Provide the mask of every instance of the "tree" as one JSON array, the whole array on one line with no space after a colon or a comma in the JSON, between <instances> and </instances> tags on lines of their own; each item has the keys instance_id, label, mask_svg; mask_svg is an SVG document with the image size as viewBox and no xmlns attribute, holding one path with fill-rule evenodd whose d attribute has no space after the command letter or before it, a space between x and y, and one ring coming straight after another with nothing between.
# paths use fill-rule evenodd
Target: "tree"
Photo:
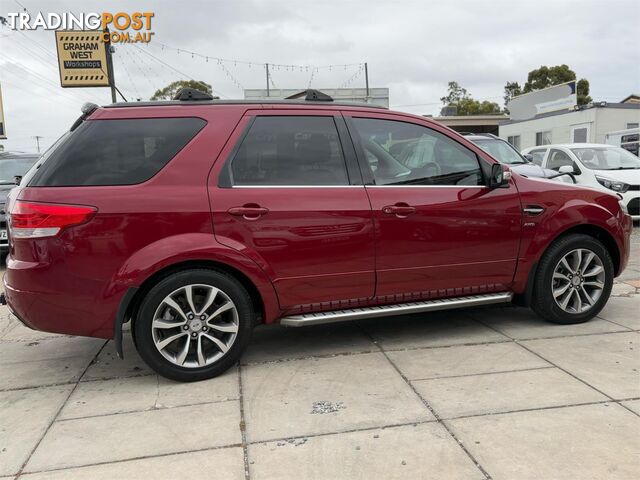
<instances>
[{"instance_id":1,"label":"tree","mask_svg":"<svg viewBox=\"0 0 640 480\"><path fill-rule=\"evenodd\" d=\"M448 82L448 94L440 99L445 106L450 106L458 102L463 99L468 97L468 93L466 89L462 87L455 81Z\"/></svg>"},{"instance_id":2,"label":"tree","mask_svg":"<svg viewBox=\"0 0 640 480\"><path fill-rule=\"evenodd\" d=\"M496 114L500 113L500 109L499 105L493 102L476 100L471 97L466 89L461 86L457 82L453 81L448 83L448 94L440 99L446 107L456 107L456 115L463 115Z\"/></svg>"},{"instance_id":3,"label":"tree","mask_svg":"<svg viewBox=\"0 0 640 480\"><path fill-rule=\"evenodd\" d=\"M212 94L212 86L202 81L190 80L179 80L171 83L167 86L156 91L150 100L171 100L180 89L185 88L192 88L203 92L204 93Z\"/></svg>"},{"instance_id":4,"label":"tree","mask_svg":"<svg viewBox=\"0 0 640 480\"><path fill-rule=\"evenodd\" d=\"M513 98L517 96L523 94L522 89L518 82L514 81L506 82L504 89L504 98L505 110L508 114L508 110L506 108L507 103Z\"/></svg>"},{"instance_id":5,"label":"tree","mask_svg":"<svg viewBox=\"0 0 640 480\"><path fill-rule=\"evenodd\" d=\"M550 67L543 66L528 73L527 81L524 85L523 89L523 93L527 93L571 81L576 79L576 75L574 71L570 69L568 65L564 64ZM577 92L577 101L578 105L583 105L593 101L589 95L589 83L586 79L582 79L577 82L576 88Z\"/></svg>"}]
</instances>

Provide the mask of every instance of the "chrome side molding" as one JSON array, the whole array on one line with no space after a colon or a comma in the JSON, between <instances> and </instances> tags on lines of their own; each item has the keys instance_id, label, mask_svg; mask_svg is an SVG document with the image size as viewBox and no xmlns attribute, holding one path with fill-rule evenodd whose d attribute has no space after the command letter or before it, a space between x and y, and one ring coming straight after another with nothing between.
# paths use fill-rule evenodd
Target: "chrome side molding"
<instances>
[{"instance_id":1,"label":"chrome side molding","mask_svg":"<svg viewBox=\"0 0 640 480\"><path fill-rule=\"evenodd\" d=\"M391 305L357 308L324 312L295 315L284 317L280 320L280 324L285 326L296 327L378 317L392 315L398 315L459 308L511 302L513 295L512 291L495 293L415 302Z\"/></svg>"}]
</instances>

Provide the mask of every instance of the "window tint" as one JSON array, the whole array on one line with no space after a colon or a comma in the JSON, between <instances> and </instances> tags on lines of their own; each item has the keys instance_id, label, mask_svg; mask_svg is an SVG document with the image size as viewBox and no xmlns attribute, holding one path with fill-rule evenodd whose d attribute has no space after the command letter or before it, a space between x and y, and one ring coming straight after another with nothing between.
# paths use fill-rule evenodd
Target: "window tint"
<instances>
[{"instance_id":1,"label":"window tint","mask_svg":"<svg viewBox=\"0 0 640 480\"><path fill-rule=\"evenodd\" d=\"M483 183L478 159L474 153L446 136L428 128L404 122L374 119L354 118L353 122L357 131L366 154L368 163L377 185L417 184L422 185L478 185Z\"/></svg>"},{"instance_id":2,"label":"window tint","mask_svg":"<svg viewBox=\"0 0 640 480\"><path fill-rule=\"evenodd\" d=\"M333 117L327 116L275 116L271 117L259 116L255 120L232 161L229 174L231 184L243 186L254 185L311 185L318 186L349 185L348 177L342 149Z\"/></svg>"},{"instance_id":3,"label":"window tint","mask_svg":"<svg viewBox=\"0 0 640 480\"><path fill-rule=\"evenodd\" d=\"M31 186L77 186L130 185L144 182L161 170L206 124L204 120L196 118L164 118L160 119L98 120L86 121L57 146L35 172L29 184Z\"/></svg>"},{"instance_id":4,"label":"window tint","mask_svg":"<svg viewBox=\"0 0 640 480\"><path fill-rule=\"evenodd\" d=\"M543 161L546 151L547 150L534 150L529 152L532 156L533 158L532 162L537 165L542 166Z\"/></svg>"},{"instance_id":5,"label":"window tint","mask_svg":"<svg viewBox=\"0 0 640 480\"><path fill-rule=\"evenodd\" d=\"M552 150L547 164L547 168L554 170L559 170L560 167L565 166L574 166L574 162L572 160L569 155L562 151L558 150Z\"/></svg>"}]
</instances>

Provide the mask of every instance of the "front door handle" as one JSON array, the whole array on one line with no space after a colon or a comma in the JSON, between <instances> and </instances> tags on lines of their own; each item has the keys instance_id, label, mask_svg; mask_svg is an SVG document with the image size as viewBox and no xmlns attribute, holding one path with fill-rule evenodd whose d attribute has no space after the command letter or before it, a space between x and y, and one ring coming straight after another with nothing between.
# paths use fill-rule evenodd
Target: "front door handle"
<instances>
[{"instance_id":1,"label":"front door handle","mask_svg":"<svg viewBox=\"0 0 640 480\"><path fill-rule=\"evenodd\" d=\"M405 203L396 203L398 204L385 206L382 208L382 212L386 214L391 214L395 215L400 218L404 218L416 212L416 208L409 205Z\"/></svg>"},{"instance_id":2,"label":"front door handle","mask_svg":"<svg viewBox=\"0 0 640 480\"><path fill-rule=\"evenodd\" d=\"M234 216L241 216L247 220L255 220L268 213L270 211L266 208L256 205L245 205L241 207L232 207L228 209L227 213Z\"/></svg>"}]
</instances>

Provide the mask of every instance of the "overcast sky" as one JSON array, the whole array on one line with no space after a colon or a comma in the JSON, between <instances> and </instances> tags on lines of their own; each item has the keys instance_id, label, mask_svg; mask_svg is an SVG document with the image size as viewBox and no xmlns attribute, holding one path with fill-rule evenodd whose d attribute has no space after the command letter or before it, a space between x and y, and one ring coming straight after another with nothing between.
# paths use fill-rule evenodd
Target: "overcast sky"
<instances>
[{"instance_id":1,"label":"overcast sky","mask_svg":"<svg viewBox=\"0 0 640 480\"><path fill-rule=\"evenodd\" d=\"M505 81L526 81L527 72L542 65L568 64L579 76L590 81L593 100L619 101L631 93L640 93L640 3L636 0L580 1L536 0L473 1L469 0L378 1L366 0L310 1L303 0L145 1L59 1L19 0L29 12L153 11L154 38L145 50L174 68L167 67L131 45L118 46L114 57L116 83L128 99L147 98L156 90L177 79L195 78L208 82L224 98L243 98L242 88L265 88L264 68L227 62L221 65L161 45L227 59L264 63L311 65L348 64L352 66L321 69L311 77L311 70L272 68L272 87L287 88L325 87L364 86L364 77L357 64L368 61L370 87L389 87L391 107L418 114L438 114L448 81L456 80L476 98L501 103ZM111 103L108 88L60 89L53 32L40 30L19 33L0 26L0 72L8 140L0 140L7 150L35 151L35 135L41 136L41 149L50 144L72 124L83 102ZM0 16L23 10L15 0L0 0Z\"/></svg>"}]
</instances>

